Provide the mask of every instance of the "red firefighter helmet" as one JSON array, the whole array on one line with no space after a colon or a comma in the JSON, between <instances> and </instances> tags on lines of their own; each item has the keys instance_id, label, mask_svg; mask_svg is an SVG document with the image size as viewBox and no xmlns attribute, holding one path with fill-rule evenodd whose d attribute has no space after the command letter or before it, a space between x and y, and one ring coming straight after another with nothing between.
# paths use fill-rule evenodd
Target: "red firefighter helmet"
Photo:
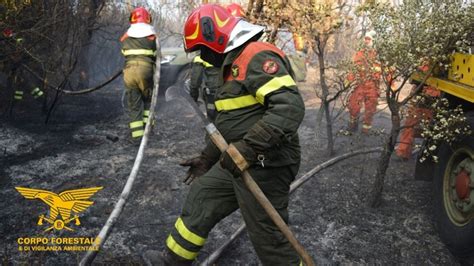
<instances>
[{"instance_id":1,"label":"red firefighter helmet","mask_svg":"<svg viewBox=\"0 0 474 266\"><path fill-rule=\"evenodd\" d=\"M190 14L185 23L184 30L184 41L185 51L190 52L199 49L199 45L203 45L218 53L224 53L228 43L232 31L236 24L238 23L239 19L231 15L227 9L217 4L206 4L196 9Z\"/></svg>"},{"instance_id":2,"label":"red firefighter helmet","mask_svg":"<svg viewBox=\"0 0 474 266\"><path fill-rule=\"evenodd\" d=\"M151 17L149 13L146 9L142 7L137 7L139 8L135 8L131 13L130 18L130 22L131 24L140 23L145 23L150 24L152 20L151 21Z\"/></svg>"},{"instance_id":3,"label":"red firefighter helmet","mask_svg":"<svg viewBox=\"0 0 474 266\"><path fill-rule=\"evenodd\" d=\"M241 6L239 4L235 3L231 3L227 5L226 6L226 7L232 15L236 17L240 17L244 18L245 16L245 12Z\"/></svg>"},{"instance_id":4,"label":"red firefighter helmet","mask_svg":"<svg viewBox=\"0 0 474 266\"><path fill-rule=\"evenodd\" d=\"M264 27L249 23L238 17L232 16L228 9L216 4L208 4L200 7L193 11L186 21L184 28L184 44L186 52L196 51L201 46L205 46L217 53L223 54L229 52L242 45L253 38L259 37L263 33Z\"/></svg>"}]
</instances>

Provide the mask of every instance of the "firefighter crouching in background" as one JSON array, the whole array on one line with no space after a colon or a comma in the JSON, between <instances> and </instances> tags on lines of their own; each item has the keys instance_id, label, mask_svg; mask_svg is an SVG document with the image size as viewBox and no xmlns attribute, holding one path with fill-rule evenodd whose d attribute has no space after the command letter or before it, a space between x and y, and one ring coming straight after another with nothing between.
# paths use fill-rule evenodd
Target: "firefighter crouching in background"
<instances>
[{"instance_id":1,"label":"firefighter crouching in background","mask_svg":"<svg viewBox=\"0 0 474 266\"><path fill-rule=\"evenodd\" d=\"M375 35L376 35L374 31L369 31L364 38L364 47L355 54L353 60L355 67L355 73L353 72L349 73L347 80L355 83L355 88L351 94L348 101L348 107L350 118L348 130L355 133L358 129L358 120L363 103L365 109L362 128L362 133L368 134L372 126L373 117L377 108L379 93L379 83L381 79L381 70L380 65L376 61L377 55L375 49L372 48Z\"/></svg>"},{"instance_id":2,"label":"firefighter crouching in background","mask_svg":"<svg viewBox=\"0 0 474 266\"><path fill-rule=\"evenodd\" d=\"M399 143L395 150L396 154L399 158L403 160L407 160L411 158L412 153L413 149L413 145L414 139L416 135L417 128L422 120L427 120L432 118L432 111L429 107L433 102L437 98L442 94L438 89L430 86L424 85L421 92L422 97L421 100L416 101L412 101L408 108L407 116L402 127L399 139ZM418 69L423 72L427 72L430 68L426 65ZM418 85L416 84L412 87L412 91L416 89Z\"/></svg>"},{"instance_id":3,"label":"firefighter crouching in background","mask_svg":"<svg viewBox=\"0 0 474 266\"><path fill-rule=\"evenodd\" d=\"M131 25L127 31L121 38L122 48L122 52L125 57L125 66L123 72L125 86L128 105L128 113L130 120L129 126L131 131L132 143L139 143L144 133L144 129L145 125L148 121L149 111L153 86L153 79L156 54L156 33L151 23L151 17L147 10L141 6L132 11L130 18Z\"/></svg>"},{"instance_id":4,"label":"firefighter crouching in background","mask_svg":"<svg viewBox=\"0 0 474 266\"><path fill-rule=\"evenodd\" d=\"M231 15L229 11L217 5L208 4L194 10L185 23L184 38L186 52L200 50L202 59L222 69L224 83L217 90L215 105L218 112L215 122L216 126L233 149L241 154L249 164L248 170L264 193L284 220L288 221L289 186L298 172L300 161L300 149L297 131L304 115L304 103L298 91L288 59L283 52L271 44L257 41L265 28L247 22ZM204 245L210 231L218 222L240 208L246 224L253 245L263 265L299 265L301 261L293 248L244 184L240 172L229 155L230 148L222 153L209 141L200 156L191 159L181 164L190 167L187 175L196 178L192 184L181 214L167 238L165 252L147 251L144 255L144 261L154 265L191 265Z\"/></svg>"},{"instance_id":5,"label":"firefighter crouching in background","mask_svg":"<svg viewBox=\"0 0 474 266\"><path fill-rule=\"evenodd\" d=\"M199 94L203 79L205 86L202 92L202 96L205 104L207 116L211 121L214 121L217 114L214 103L214 99L217 88L220 84L219 75L221 74L220 69L205 61L198 55L193 60L191 71L190 93L192 97L195 101L198 101Z\"/></svg>"}]
</instances>

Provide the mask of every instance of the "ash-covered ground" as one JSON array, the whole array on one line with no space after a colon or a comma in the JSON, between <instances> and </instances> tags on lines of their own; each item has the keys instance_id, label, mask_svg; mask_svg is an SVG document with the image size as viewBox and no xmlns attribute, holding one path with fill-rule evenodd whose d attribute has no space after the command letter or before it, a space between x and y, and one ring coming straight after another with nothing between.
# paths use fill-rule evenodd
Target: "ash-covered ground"
<instances>
[{"instance_id":1,"label":"ash-covered ground","mask_svg":"<svg viewBox=\"0 0 474 266\"><path fill-rule=\"evenodd\" d=\"M39 102L26 101L14 107L11 117L2 115L0 133L0 182L1 186L0 215L0 253L3 264L76 264L82 256L82 252L19 252L17 241L18 237L95 237L110 213L128 177L138 149L126 140L128 134L127 119L121 104L122 91L119 85L83 96L63 96L46 126ZM414 160L403 162L393 160L387 175L382 204L377 209L367 208L365 199L373 179L378 154L352 157L318 173L291 196L290 211L291 228L303 245L320 264L437 264L452 265L458 263L440 241L431 220L431 183L413 180ZM203 125L183 99L169 102L159 99L155 133L150 139L138 177L126 206L111 235L94 262L102 264L144 264L139 254L148 249L162 249L166 237L178 216L189 187L181 183L186 170L178 165L181 160L197 154L203 146L204 136ZM27 200L15 190L16 186L48 190L57 193L70 189L103 186L91 199L95 203L80 215L81 225L71 225L75 231L71 232L67 230L44 232L45 226L37 226L38 216L47 213L48 207L40 200ZM326 160L324 139L315 139L316 118L316 106L311 88L302 84L301 88L308 105L305 119L300 129L303 158L299 176ZM218 265L255 265L259 262L248 238L245 233L227 249L219 261ZM215 227L198 259L199 262L224 242L241 223L240 215L236 212ZM337 154L363 147L380 146L384 132L367 137L360 134L350 136L338 136L336 140ZM389 126L387 114L382 110L376 117L375 127L378 131ZM342 128L346 122L340 119L335 128ZM110 136L118 136L116 143L110 140Z\"/></svg>"}]
</instances>

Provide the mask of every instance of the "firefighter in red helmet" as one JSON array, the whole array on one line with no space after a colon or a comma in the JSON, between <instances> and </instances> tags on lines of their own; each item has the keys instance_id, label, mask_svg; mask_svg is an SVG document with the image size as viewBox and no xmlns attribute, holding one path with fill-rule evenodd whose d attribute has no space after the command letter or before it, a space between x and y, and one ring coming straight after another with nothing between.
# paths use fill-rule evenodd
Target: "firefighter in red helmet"
<instances>
[{"instance_id":1,"label":"firefighter in red helmet","mask_svg":"<svg viewBox=\"0 0 474 266\"><path fill-rule=\"evenodd\" d=\"M236 3L231 3L225 6L231 14L232 16L237 17L245 18L245 12L241 6L242 5L240 5Z\"/></svg>"},{"instance_id":2,"label":"firefighter in red helmet","mask_svg":"<svg viewBox=\"0 0 474 266\"><path fill-rule=\"evenodd\" d=\"M288 222L288 210L289 188L298 171L300 162L300 149L297 131L305 112L304 102L298 91L288 59L282 51L271 44L257 41L265 29L233 16L228 10L218 5L208 4L194 10L185 22L184 37L184 45L187 52L200 50L202 59L221 69L221 83L216 93L215 104L218 113L214 123L227 142L233 144L249 165L248 170L283 219ZM200 156L185 161L181 165L189 167L188 178L195 178L180 215L166 240L166 247L163 252L149 251L144 254L144 260L150 264L179 265L191 265L205 243L211 229L221 220L240 208L242 215L247 226L251 241L263 265L297 265L302 263L296 252L244 184L239 171L227 151L221 153L213 143L209 141Z\"/></svg>"},{"instance_id":3,"label":"firefighter in red helmet","mask_svg":"<svg viewBox=\"0 0 474 266\"><path fill-rule=\"evenodd\" d=\"M153 86L153 78L156 55L156 33L151 23L152 19L148 11L142 7L138 7L131 12L130 19L130 26L127 31L120 39L122 46L122 53L125 58L125 66L123 72L128 105L129 125L131 133L131 138L133 143L139 143L144 133L144 129L145 125L148 121L149 111Z\"/></svg>"}]
</instances>

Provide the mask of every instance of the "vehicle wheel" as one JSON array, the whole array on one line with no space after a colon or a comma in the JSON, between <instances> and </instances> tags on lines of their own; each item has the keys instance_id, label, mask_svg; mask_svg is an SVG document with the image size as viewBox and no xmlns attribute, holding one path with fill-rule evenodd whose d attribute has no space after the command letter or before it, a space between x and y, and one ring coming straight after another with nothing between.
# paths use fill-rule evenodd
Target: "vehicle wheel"
<instances>
[{"instance_id":1,"label":"vehicle wheel","mask_svg":"<svg viewBox=\"0 0 474 266\"><path fill-rule=\"evenodd\" d=\"M462 259L474 258L474 136L471 135L452 145L445 144L441 145L438 152L439 162L436 166L434 176L434 198L433 202L434 212L437 228L441 238L451 252L456 256ZM471 128L474 129L474 112L466 115Z\"/></svg>"}]
</instances>

